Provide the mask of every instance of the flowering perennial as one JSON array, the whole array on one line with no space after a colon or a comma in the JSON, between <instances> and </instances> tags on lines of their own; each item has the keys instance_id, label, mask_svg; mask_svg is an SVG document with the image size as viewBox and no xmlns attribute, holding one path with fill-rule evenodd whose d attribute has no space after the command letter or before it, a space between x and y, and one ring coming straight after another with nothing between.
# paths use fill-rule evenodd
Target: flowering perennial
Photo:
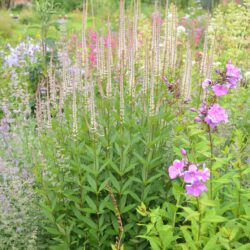
<instances>
[{"instance_id":1,"label":"flowering perennial","mask_svg":"<svg viewBox=\"0 0 250 250\"><path fill-rule=\"evenodd\" d=\"M206 181L209 180L210 176L210 172L208 168L204 167L202 168L204 169L199 169L197 166L192 163L188 162L185 158L181 160L174 160L173 165L168 168L168 172L171 179L175 179L178 177L182 178L186 184L185 188L187 193L188 194L193 196L198 197L204 192L207 192L207 188L205 184ZM181 150L182 155L186 155L182 153L185 151L186 154L185 148Z\"/></svg>"},{"instance_id":2,"label":"flowering perennial","mask_svg":"<svg viewBox=\"0 0 250 250\"><path fill-rule=\"evenodd\" d=\"M228 115L224 109L219 104L215 103L218 97L228 94L229 90L236 88L237 82L241 79L240 68L235 67L232 63L230 59L226 66L226 70L222 73L220 70L216 70L217 74L221 77L214 82L209 79L205 79L202 84L202 88L205 90L205 94L209 94L209 89L211 88L213 92L214 96L212 99L213 101L209 103L207 102L206 98L204 98L201 106L198 111L194 108L191 108L189 111L199 113L194 119L195 122L203 122L207 124L212 128L214 128L222 122L227 123L228 121Z\"/></svg>"}]
</instances>

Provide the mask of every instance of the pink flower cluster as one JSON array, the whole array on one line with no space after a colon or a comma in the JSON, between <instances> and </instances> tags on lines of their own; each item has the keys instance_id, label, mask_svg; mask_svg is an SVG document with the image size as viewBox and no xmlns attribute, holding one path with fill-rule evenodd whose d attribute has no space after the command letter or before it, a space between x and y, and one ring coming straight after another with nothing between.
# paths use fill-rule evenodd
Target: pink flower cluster
<instances>
[{"instance_id":1,"label":"pink flower cluster","mask_svg":"<svg viewBox=\"0 0 250 250\"><path fill-rule=\"evenodd\" d=\"M210 177L210 172L208 168L199 169L197 166L189 162L185 159L181 159L183 160L175 160L172 165L168 168L168 172L171 179L175 179L178 177L182 178L186 184L185 188L187 193L188 194L193 196L198 197L204 192L208 192L206 185L204 184ZM184 156L183 152L182 153Z\"/></svg>"},{"instance_id":2,"label":"pink flower cluster","mask_svg":"<svg viewBox=\"0 0 250 250\"><path fill-rule=\"evenodd\" d=\"M231 60L229 60L228 64L226 66L226 79L229 84L229 88L234 89L236 88L237 84L237 83L242 77L241 78L241 73L240 69L236 67L233 65Z\"/></svg>"},{"instance_id":3,"label":"pink flower cluster","mask_svg":"<svg viewBox=\"0 0 250 250\"><path fill-rule=\"evenodd\" d=\"M192 108L191 111L193 112L198 112L198 116L195 117L195 122L203 122L207 123L210 127L214 128L222 122L227 123L228 121L228 116L224 108L223 108L218 104L213 104L212 106L208 107L208 105L204 102L198 111L195 110L197 109Z\"/></svg>"},{"instance_id":4,"label":"pink flower cluster","mask_svg":"<svg viewBox=\"0 0 250 250\"><path fill-rule=\"evenodd\" d=\"M215 96L219 97L222 96L226 95L229 91L229 89L235 89L237 86L238 81L242 78L241 75L240 69L236 67L233 65L231 60L230 59L227 65L226 64L226 68L225 72L220 72L220 70L217 70L217 73L222 77L215 82L211 82L213 81L209 79L206 79L202 84L203 89L209 90L208 89L208 87L211 86Z\"/></svg>"},{"instance_id":5,"label":"pink flower cluster","mask_svg":"<svg viewBox=\"0 0 250 250\"><path fill-rule=\"evenodd\" d=\"M226 71L222 72L218 69L217 72L221 77L215 82L209 79L205 79L202 84L203 89L208 92L209 88L211 87L213 91L214 95L213 102L209 104L204 100L201 106L198 111L192 107L191 112L196 112L199 114L194 118L195 122L204 122L208 124L211 128L215 128L219 124L222 122L227 123L228 121L228 116L224 108L222 108L219 104L215 103L217 97L223 96L228 93L229 89L233 89L237 87L237 83L241 78L240 68L235 67L232 63L230 59L226 67Z\"/></svg>"},{"instance_id":6,"label":"pink flower cluster","mask_svg":"<svg viewBox=\"0 0 250 250\"><path fill-rule=\"evenodd\" d=\"M217 126L219 124L224 121L226 124L228 121L228 116L225 110L218 104L214 104L214 105L210 107L204 120L209 126L213 128Z\"/></svg>"}]
</instances>

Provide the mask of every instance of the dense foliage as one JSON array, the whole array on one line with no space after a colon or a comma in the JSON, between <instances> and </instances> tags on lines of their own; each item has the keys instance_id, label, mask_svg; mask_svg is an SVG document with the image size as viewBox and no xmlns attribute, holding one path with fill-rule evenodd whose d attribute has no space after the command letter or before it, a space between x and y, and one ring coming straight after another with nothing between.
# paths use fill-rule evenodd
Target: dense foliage
<instances>
[{"instance_id":1,"label":"dense foliage","mask_svg":"<svg viewBox=\"0 0 250 250\"><path fill-rule=\"evenodd\" d=\"M250 77L248 61L249 39L249 0L240 5L232 3L218 7L210 18L201 8L188 8L189 16L168 1L156 6L150 18L141 12L139 1L129 3L122 0L114 4L109 0L110 12L119 10L119 21L115 14L108 18L95 17L104 7L96 1L92 8L77 1L41 1L37 0L34 13L26 9L20 13L18 21L13 21L7 12L3 12L11 21L6 27L0 23L0 35L5 39L0 48L0 81L1 85L0 99L0 249L51 249L55 250L98 249L151 249L155 250L178 249L233 249L246 250L250 248L249 169L249 142L250 134L249 85ZM68 10L78 7L84 10L65 16L60 14L60 6ZM14 36L19 27L27 27L20 39ZM32 29L31 20L36 22L31 37L27 36ZM186 9L184 0L177 3Z\"/></svg>"}]
</instances>

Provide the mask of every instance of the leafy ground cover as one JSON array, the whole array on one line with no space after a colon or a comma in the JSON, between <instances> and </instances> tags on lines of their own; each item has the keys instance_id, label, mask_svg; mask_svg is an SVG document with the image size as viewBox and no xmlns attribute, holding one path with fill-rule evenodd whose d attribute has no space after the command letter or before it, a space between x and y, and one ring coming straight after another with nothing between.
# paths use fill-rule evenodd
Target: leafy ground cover
<instances>
[{"instance_id":1,"label":"leafy ground cover","mask_svg":"<svg viewBox=\"0 0 250 250\"><path fill-rule=\"evenodd\" d=\"M73 249L151 249L155 250L176 249L233 249L246 250L250 248L249 179L250 126L249 93L250 70L249 59L249 2L221 4L209 14L199 6L191 7L178 10L176 5L167 0L165 4L145 5L139 1L129 3L121 0L104 13L89 1L83 2L82 9L66 14L59 11L58 6L51 1L36 1L33 10L12 11L13 16L19 16L18 20L11 18L10 12L3 11L0 20L0 34L2 38L0 46L1 121L0 126L0 249ZM8 25L2 25L1 18L8 20Z\"/></svg>"}]
</instances>

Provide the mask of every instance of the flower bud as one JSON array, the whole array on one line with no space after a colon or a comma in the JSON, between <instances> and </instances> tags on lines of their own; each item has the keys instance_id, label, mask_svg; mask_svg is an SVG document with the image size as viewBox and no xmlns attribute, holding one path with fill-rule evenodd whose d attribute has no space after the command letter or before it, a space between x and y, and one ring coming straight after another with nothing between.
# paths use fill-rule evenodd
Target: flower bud
<instances>
[{"instance_id":1,"label":"flower bud","mask_svg":"<svg viewBox=\"0 0 250 250\"><path fill-rule=\"evenodd\" d=\"M186 150L183 148L182 147L180 151L183 156L186 156L187 154Z\"/></svg>"},{"instance_id":2,"label":"flower bud","mask_svg":"<svg viewBox=\"0 0 250 250\"><path fill-rule=\"evenodd\" d=\"M201 118L198 116L196 117L195 117L194 121L197 122L201 122Z\"/></svg>"}]
</instances>

